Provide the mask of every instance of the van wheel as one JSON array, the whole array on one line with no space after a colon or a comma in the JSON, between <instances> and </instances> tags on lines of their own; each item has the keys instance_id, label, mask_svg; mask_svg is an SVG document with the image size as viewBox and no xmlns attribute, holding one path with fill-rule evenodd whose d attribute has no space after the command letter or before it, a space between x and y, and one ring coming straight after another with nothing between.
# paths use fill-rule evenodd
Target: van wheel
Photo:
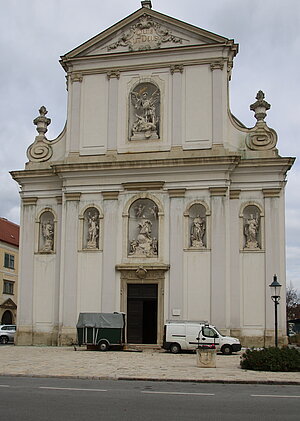
<instances>
[{"instance_id":1,"label":"van wheel","mask_svg":"<svg viewBox=\"0 0 300 421\"><path fill-rule=\"evenodd\" d=\"M99 349L99 350L104 352L108 350L109 348L109 344L105 341L100 341L98 345Z\"/></svg>"},{"instance_id":2,"label":"van wheel","mask_svg":"<svg viewBox=\"0 0 300 421\"><path fill-rule=\"evenodd\" d=\"M232 353L232 349L230 345L225 345L221 348L221 352L225 355L231 355Z\"/></svg>"},{"instance_id":3,"label":"van wheel","mask_svg":"<svg viewBox=\"0 0 300 421\"><path fill-rule=\"evenodd\" d=\"M170 352L174 354L176 354L180 353L181 349L180 345L177 343L172 343L169 348Z\"/></svg>"},{"instance_id":4,"label":"van wheel","mask_svg":"<svg viewBox=\"0 0 300 421\"><path fill-rule=\"evenodd\" d=\"M7 336L1 336L0 339L0 343L3 344L7 344L9 340Z\"/></svg>"}]
</instances>

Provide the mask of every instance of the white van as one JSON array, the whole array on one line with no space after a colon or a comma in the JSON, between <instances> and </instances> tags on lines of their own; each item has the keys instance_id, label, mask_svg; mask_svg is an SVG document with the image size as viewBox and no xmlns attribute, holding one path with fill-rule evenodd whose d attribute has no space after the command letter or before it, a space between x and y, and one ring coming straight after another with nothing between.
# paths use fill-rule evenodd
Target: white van
<instances>
[{"instance_id":1,"label":"white van","mask_svg":"<svg viewBox=\"0 0 300 421\"><path fill-rule=\"evenodd\" d=\"M233 352L241 351L241 346L240 341L236 338L222 335L215 326L210 325L206 322L182 321L167 321L164 328L163 348L175 354L181 352L181 350L194 350L199 346L205 346L215 345L217 351L221 351L224 355L229 355Z\"/></svg>"}]
</instances>

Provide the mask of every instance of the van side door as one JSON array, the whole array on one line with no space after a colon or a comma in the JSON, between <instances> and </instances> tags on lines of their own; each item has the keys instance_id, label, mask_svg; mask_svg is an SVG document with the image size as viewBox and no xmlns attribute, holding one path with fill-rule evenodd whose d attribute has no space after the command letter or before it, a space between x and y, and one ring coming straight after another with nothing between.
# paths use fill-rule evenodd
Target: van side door
<instances>
[{"instance_id":1,"label":"van side door","mask_svg":"<svg viewBox=\"0 0 300 421\"><path fill-rule=\"evenodd\" d=\"M201 328L200 325L194 324L187 324L186 327L186 340L188 347L188 349L196 349L198 345L198 342L199 332Z\"/></svg>"},{"instance_id":2,"label":"van side door","mask_svg":"<svg viewBox=\"0 0 300 421\"><path fill-rule=\"evenodd\" d=\"M200 333L200 339L199 344L202 345L210 345L215 344L217 347L220 343L220 339L218 333L212 328L208 326L203 326Z\"/></svg>"}]
</instances>

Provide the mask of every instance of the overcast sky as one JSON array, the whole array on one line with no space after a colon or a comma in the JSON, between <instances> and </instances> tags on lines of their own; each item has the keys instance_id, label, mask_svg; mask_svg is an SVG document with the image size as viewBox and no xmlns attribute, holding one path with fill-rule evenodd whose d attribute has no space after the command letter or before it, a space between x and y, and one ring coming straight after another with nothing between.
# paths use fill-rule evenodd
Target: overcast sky
<instances>
[{"instance_id":1,"label":"overcast sky","mask_svg":"<svg viewBox=\"0 0 300 421\"><path fill-rule=\"evenodd\" d=\"M1 65L0 90L0 215L19 224L19 186L10 178L9 171L23 169L26 161L26 149L33 142L36 132L32 120L37 117L40 106L44 104L49 111L47 117L53 119L47 134L48 139L53 139L62 131L66 117L66 103L65 74L58 61L61 56L140 8L140 0L0 0L0 61ZM248 106L255 101L256 92L262 88L271 107L266 120L269 126L276 130L279 138L277 146L281 156L298 157L300 150L300 8L300 0L152 0L153 9L186 22L234 40L240 45L239 53L235 59L230 91L231 112L248 127L253 127L256 121ZM297 160L288 176L286 191L287 280L300 290L300 164Z\"/></svg>"}]
</instances>

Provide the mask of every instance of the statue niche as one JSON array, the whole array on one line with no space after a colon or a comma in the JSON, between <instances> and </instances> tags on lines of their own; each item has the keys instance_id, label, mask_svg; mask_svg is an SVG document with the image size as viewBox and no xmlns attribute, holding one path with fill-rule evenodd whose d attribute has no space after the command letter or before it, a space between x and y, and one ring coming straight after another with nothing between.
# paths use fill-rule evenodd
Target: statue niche
<instances>
[{"instance_id":1,"label":"statue niche","mask_svg":"<svg viewBox=\"0 0 300 421\"><path fill-rule=\"evenodd\" d=\"M189 224L190 246L191 248L198 249L206 248L206 210L204 206L200 204L195 204L190 207L189 213Z\"/></svg>"},{"instance_id":2,"label":"statue niche","mask_svg":"<svg viewBox=\"0 0 300 421\"><path fill-rule=\"evenodd\" d=\"M45 253L50 253L54 251L54 216L51 211L46 211L41 214L40 218L40 222L39 245L39 251Z\"/></svg>"},{"instance_id":3,"label":"statue niche","mask_svg":"<svg viewBox=\"0 0 300 421\"><path fill-rule=\"evenodd\" d=\"M129 232L128 245L128 256L133 257L157 257L158 253L158 207L151 199L137 199L131 206L129 212L129 227L128 234Z\"/></svg>"},{"instance_id":4,"label":"statue niche","mask_svg":"<svg viewBox=\"0 0 300 421\"><path fill-rule=\"evenodd\" d=\"M243 214L243 225L244 245L244 249L249 249L253 250L257 249L261 249L261 240L260 217L260 211L258 207L253 205L248 205L250 206L245 207Z\"/></svg>"},{"instance_id":5,"label":"statue niche","mask_svg":"<svg viewBox=\"0 0 300 421\"><path fill-rule=\"evenodd\" d=\"M84 213L84 231L83 240L84 242L83 247L86 249L99 249L99 211L95 208L93 207L89 207Z\"/></svg>"},{"instance_id":6,"label":"statue niche","mask_svg":"<svg viewBox=\"0 0 300 421\"><path fill-rule=\"evenodd\" d=\"M129 106L130 113L129 124L129 140L151 140L159 138L160 120L160 91L158 87L152 83L148 82L139 83L130 93Z\"/></svg>"}]
</instances>

